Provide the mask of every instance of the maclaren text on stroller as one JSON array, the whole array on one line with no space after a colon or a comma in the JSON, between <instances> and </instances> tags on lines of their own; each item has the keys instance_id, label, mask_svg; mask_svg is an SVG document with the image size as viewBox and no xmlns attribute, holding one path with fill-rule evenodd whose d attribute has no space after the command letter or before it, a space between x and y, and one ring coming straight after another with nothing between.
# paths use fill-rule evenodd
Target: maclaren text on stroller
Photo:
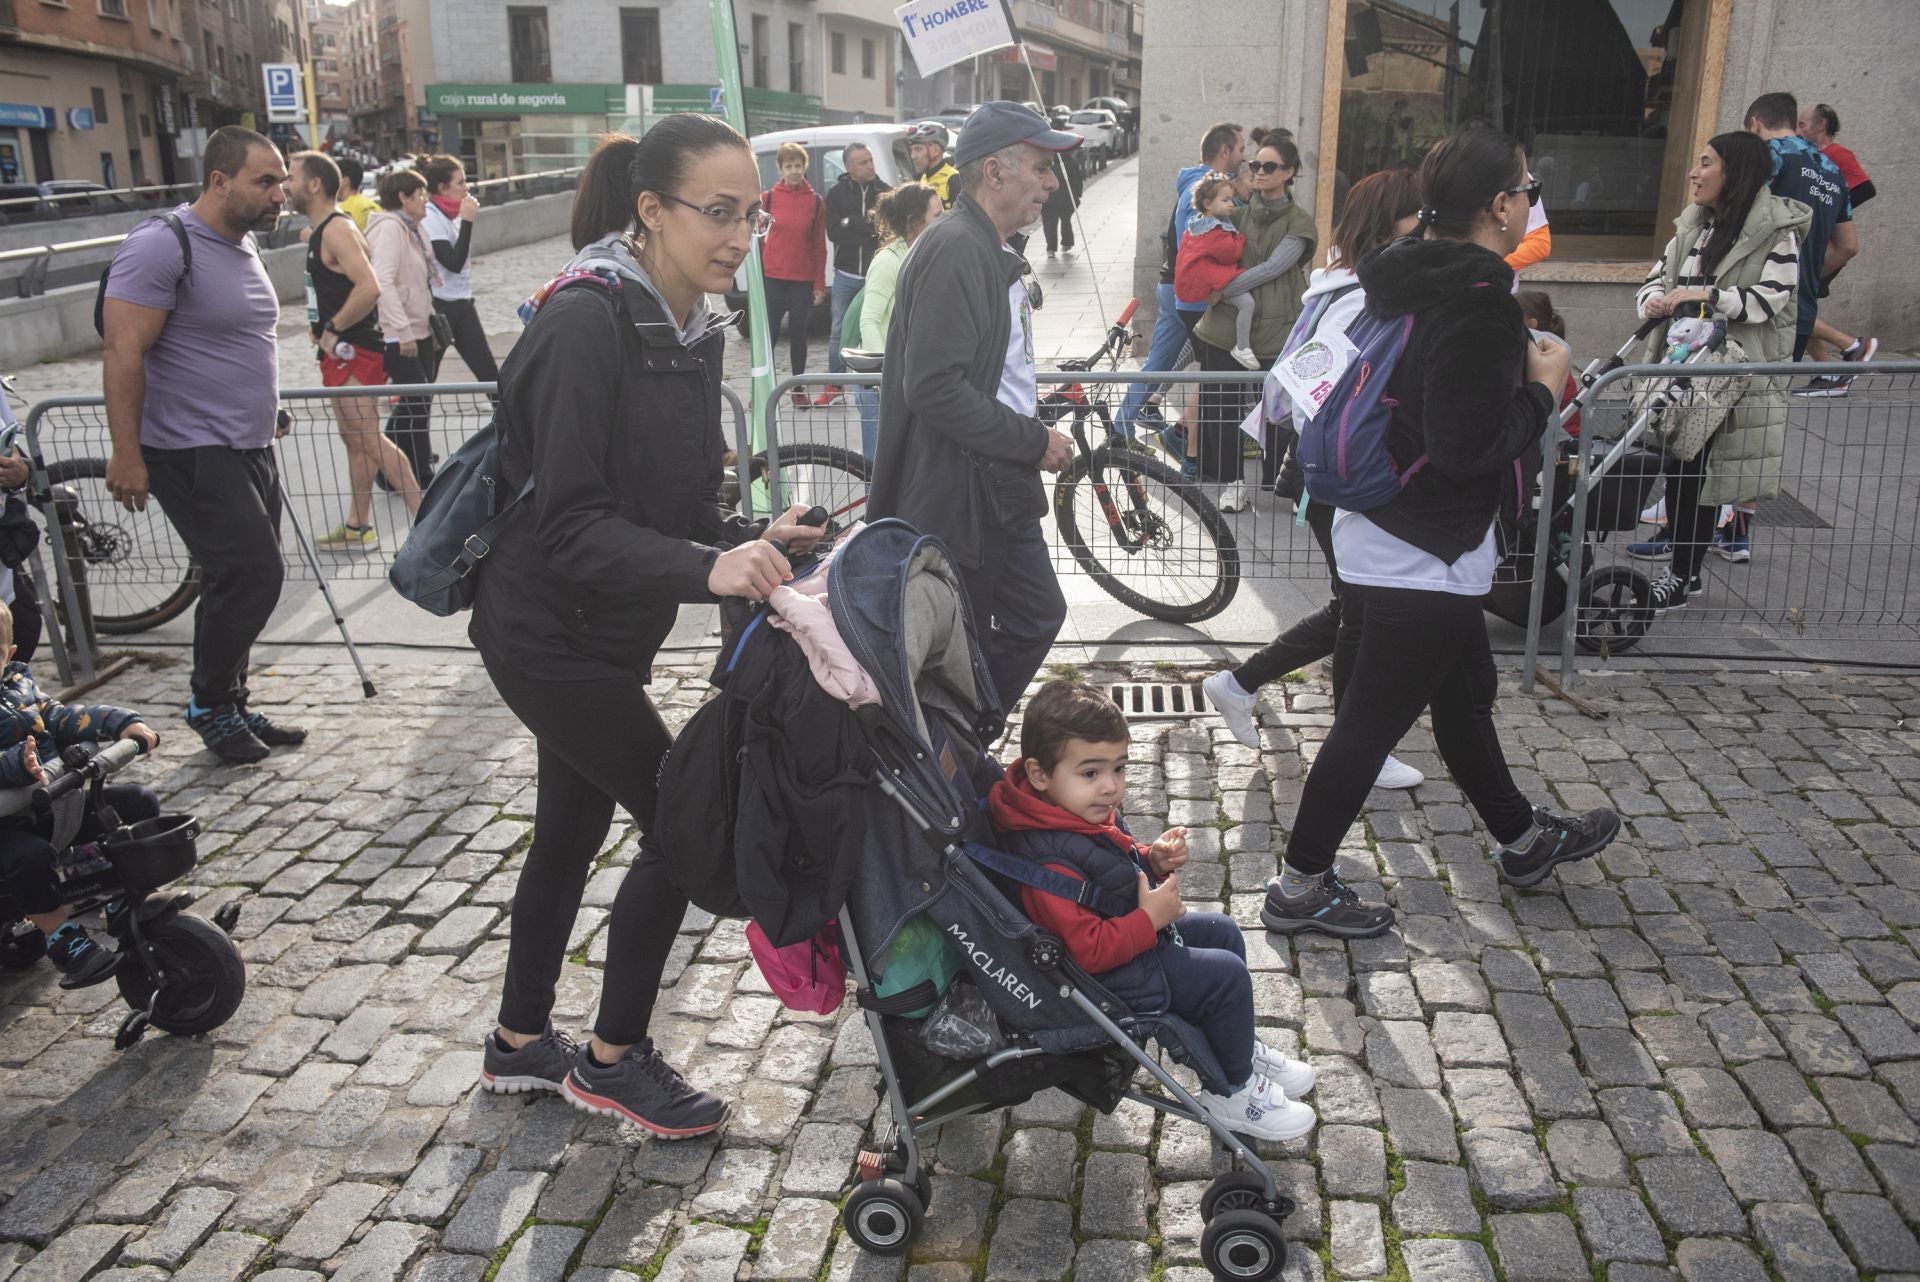
<instances>
[{"instance_id":1,"label":"maclaren text on stroller","mask_svg":"<svg viewBox=\"0 0 1920 1282\"><path fill-rule=\"evenodd\" d=\"M873 1042L891 1119L857 1163L858 1180L842 1210L847 1233L863 1250L904 1254L920 1229L933 1193L920 1141L948 1120L1017 1103L1054 1086L1106 1113L1127 1098L1207 1128L1234 1161L1202 1197L1202 1259L1216 1277L1256 1281L1278 1277L1287 1256L1280 1223L1295 1209L1252 1148L1210 1117L1187 1088L1144 1045L1149 1036L1214 1090L1225 1083L1204 1036L1165 1010L1131 1010L1075 965L1061 941L1037 929L1019 908L1018 886L1046 873L995 848L981 801L1001 770L985 749L1004 729L998 699L971 634L964 588L943 544L899 520L880 520L845 537L827 562L825 595L837 633L878 696L855 708L834 704L858 728L851 740L823 714L794 735L795 757L808 745L857 745L834 763L851 787L833 794L840 820L791 823L778 840L792 893L769 892L765 834L748 832L748 802L729 845L739 858L737 895L754 906L754 928L777 946L792 946L833 925ZM739 689L774 668L755 649L796 645L789 634L764 624L769 606L734 629L716 677L725 699L745 702L748 724L790 704L778 689ZM890 992L888 972L914 937L951 949L941 981ZM967 1051L933 1048L928 1009L956 998L970 1005L982 1035ZM805 849L809 829L858 837L856 868L844 867L845 852ZM672 752L662 774L662 825L672 825L671 807L693 804L667 778ZM742 776L738 796L757 796L766 781ZM732 757L752 763L765 746L762 738ZM815 1010L839 1004L841 980L831 993ZM863 811L861 824L844 824L847 806ZM704 868L686 870L688 884L713 874ZM755 827L767 822L765 807L751 807ZM838 898L818 891L837 884L848 887ZM1142 1069L1158 1090L1135 1086ZM811 968L805 960L793 968L803 981Z\"/></svg>"}]
</instances>

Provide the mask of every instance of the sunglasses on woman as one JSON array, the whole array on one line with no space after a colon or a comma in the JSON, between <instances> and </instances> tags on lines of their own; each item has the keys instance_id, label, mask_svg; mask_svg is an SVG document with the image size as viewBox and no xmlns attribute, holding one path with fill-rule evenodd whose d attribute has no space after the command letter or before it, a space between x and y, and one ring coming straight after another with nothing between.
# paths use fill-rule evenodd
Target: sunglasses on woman
<instances>
[{"instance_id":1,"label":"sunglasses on woman","mask_svg":"<svg viewBox=\"0 0 1920 1282\"><path fill-rule=\"evenodd\" d=\"M1534 178L1524 186L1503 190L1502 194L1517 196L1524 194L1530 207L1538 205L1543 187L1539 179Z\"/></svg>"},{"instance_id":2,"label":"sunglasses on woman","mask_svg":"<svg viewBox=\"0 0 1920 1282\"><path fill-rule=\"evenodd\" d=\"M1247 164L1251 172L1263 175L1271 175L1290 167L1280 162L1270 162L1254 161Z\"/></svg>"}]
</instances>

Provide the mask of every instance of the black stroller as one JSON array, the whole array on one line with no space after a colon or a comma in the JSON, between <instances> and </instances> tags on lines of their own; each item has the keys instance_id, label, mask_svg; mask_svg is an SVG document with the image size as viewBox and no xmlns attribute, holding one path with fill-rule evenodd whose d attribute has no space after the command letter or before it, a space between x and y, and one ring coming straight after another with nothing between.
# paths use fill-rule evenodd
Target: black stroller
<instances>
[{"instance_id":1,"label":"black stroller","mask_svg":"<svg viewBox=\"0 0 1920 1282\"><path fill-rule=\"evenodd\" d=\"M849 1236L864 1250L892 1256L906 1251L919 1231L932 1194L919 1140L947 1120L1020 1102L1054 1085L1105 1113L1127 1098L1206 1127L1234 1161L1202 1197L1202 1259L1215 1276L1253 1281L1278 1277L1287 1256L1280 1223L1295 1209L1251 1147L1217 1124L1143 1043L1150 1037L1207 1081L1220 1075L1203 1036L1175 1016L1132 1012L1074 964L1059 940L1036 929L1018 908L1017 886L994 868L1012 860L996 850L979 801L1000 771L984 749L1004 728L991 682L973 644L963 588L942 544L898 520L882 520L852 535L829 568L829 603L840 635L879 690L882 704L859 709L873 783L861 872L838 919L842 947L876 1051L892 1122L858 1164L859 1183L846 1200L842 1217ZM998 1048L967 1061L934 1054L914 1020L891 1012L924 1004L930 994L877 996L892 942L907 922L924 914L959 956L952 990L968 985L991 1011ZM1135 1086L1143 1068L1159 1090Z\"/></svg>"}]
</instances>

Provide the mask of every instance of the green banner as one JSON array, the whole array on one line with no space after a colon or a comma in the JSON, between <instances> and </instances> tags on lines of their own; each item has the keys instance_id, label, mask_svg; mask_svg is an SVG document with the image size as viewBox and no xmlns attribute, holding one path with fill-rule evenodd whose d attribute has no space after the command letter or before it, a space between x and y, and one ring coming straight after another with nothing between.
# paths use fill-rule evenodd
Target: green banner
<instances>
[{"instance_id":1,"label":"green banner","mask_svg":"<svg viewBox=\"0 0 1920 1282\"><path fill-rule=\"evenodd\" d=\"M544 114L596 115L618 114L624 109L625 93L623 86L600 84L431 84L426 91L428 110L436 115L511 115Z\"/></svg>"}]
</instances>

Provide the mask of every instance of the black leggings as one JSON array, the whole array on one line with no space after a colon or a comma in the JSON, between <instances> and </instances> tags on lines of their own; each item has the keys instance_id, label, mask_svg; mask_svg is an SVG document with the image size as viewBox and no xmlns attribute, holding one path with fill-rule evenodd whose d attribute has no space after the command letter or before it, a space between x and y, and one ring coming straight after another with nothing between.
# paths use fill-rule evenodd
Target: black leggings
<instances>
[{"instance_id":1,"label":"black leggings","mask_svg":"<svg viewBox=\"0 0 1920 1282\"><path fill-rule=\"evenodd\" d=\"M1312 502L1304 498L1297 501L1307 502L1306 521L1322 551L1330 576L1330 599L1325 606L1295 623L1233 671L1234 678L1243 690L1252 693L1267 684L1330 655L1334 657L1333 700L1338 712L1346 676L1359 642L1358 627L1343 620L1342 590L1331 537L1334 508L1327 504Z\"/></svg>"},{"instance_id":2,"label":"black leggings","mask_svg":"<svg viewBox=\"0 0 1920 1282\"><path fill-rule=\"evenodd\" d=\"M422 491L430 483L434 471L430 429L432 397L426 396L397 396L385 433L406 456ZM436 379L440 354L430 337L416 341L416 355L403 355L398 342L388 341L385 346L384 367L390 382L397 385L428 384Z\"/></svg>"},{"instance_id":3,"label":"black leggings","mask_svg":"<svg viewBox=\"0 0 1920 1282\"><path fill-rule=\"evenodd\" d=\"M1683 580L1698 574L1711 542L1718 513L1718 505L1702 505L1700 499L1712 446L1711 438L1696 459L1680 461L1667 456L1662 464L1666 485L1665 499L1672 545L1671 572Z\"/></svg>"},{"instance_id":4,"label":"black leggings","mask_svg":"<svg viewBox=\"0 0 1920 1282\"><path fill-rule=\"evenodd\" d=\"M1071 250L1075 247L1073 211L1070 207L1057 209L1047 205L1043 210L1042 218L1045 242L1049 253L1060 249Z\"/></svg>"},{"instance_id":5,"label":"black leggings","mask_svg":"<svg viewBox=\"0 0 1920 1282\"><path fill-rule=\"evenodd\" d=\"M450 321L454 345L476 381L494 383L499 379L498 368L473 299L433 299L433 307Z\"/></svg>"},{"instance_id":6,"label":"black leggings","mask_svg":"<svg viewBox=\"0 0 1920 1282\"><path fill-rule=\"evenodd\" d=\"M517 883L511 910L511 937L498 1022L512 1033L541 1033L552 1008L567 945L595 859L610 829L615 803L626 809L643 833L654 825L658 767L672 739L637 675L610 668L607 680L547 681L485 655L487 670L503 700L539 741L534 837ZM608 951L595 1034L610 1045L632 1045L645 1039L663 970L688 904L645 839L613 902L608 925Z\"/></svg>"},{"instance_id":7,"label":"black leggings","mask_svg":"<svg viewBox=\"0 0 1920 1282\"><path fill-rule=\"evenodd\" d=\"M1348 583L1343 586L1343 623L1359 628L1358 644L1335 721L1308 776L1284 857L1289 869L1313 875L1332 867L1338 847L1360 810L1388 754L1429 706L1435 739L1446 766L1497 841L1504 844L1523 835L1531 825L1531 806L1513 782L1492 717L1498 683L1479 598L1434 591L1373 587Z\"/></svg>"},{"instance_id":8,"label":"black leggings","mask_svg":"<svg viewBox=\"0 0 1920 1282\"><path fill-rule=\"evenodd\" d=\"M807 326L812 304L814 285L810 282L767 278L764 282L771 329L768 349L770 353L779 345L783 321L787 322L790 347L791 372L796 375L804 373L807 359Z\"/></svg>"},{"instance_id":9,"label":"black leggings","mask_svg":"<svg viewBox=\"0 0 1920 1282\"><path fill-rule=\"evenodd\" d=\"M1197 423L1188 443L1188 456L1197 462L1200 480L1211 482L1230 482L1244 479L1244 436L1239 427L1259 392L1259 385L1249 382L1203 384L1199 385ZM1248 372L1226 351L1194 336L1190 340L1201 370Z\"/></svg>"}]
</instances>

